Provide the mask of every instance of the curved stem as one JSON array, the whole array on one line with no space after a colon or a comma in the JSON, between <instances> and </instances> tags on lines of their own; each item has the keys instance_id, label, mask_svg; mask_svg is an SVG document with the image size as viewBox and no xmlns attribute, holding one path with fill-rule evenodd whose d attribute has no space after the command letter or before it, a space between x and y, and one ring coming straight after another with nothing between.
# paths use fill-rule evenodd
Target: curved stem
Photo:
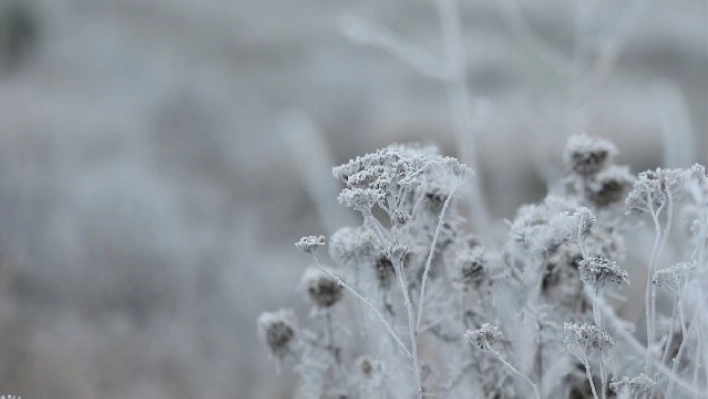
<instances>
[{"instance_id":1,"label":"curved stem","mask_svg":"<svg viewBox=\"0 0 708 399\"><path fill-rule=\"evenodd\" d=\"M404 352L407 357L411 357L411 353L406 346L394 331L390 324L386 320L382 313L373 305L369 299L362 296L358 292L348 285L340 278L322 266L315 255L316 266L330 277L336 280L338 284L353 294L357 298L365 303L368 307L374 311L374 312L384 325L394 340Z\"/></svg>"},{"instance_id":2,"label":"curved stem","mask_svg":"<svg viewBox=\"0 0 708 399\"><path fill-rule=\"evenodd\" d=\"M442 208L437 226L433 238L430 250L422 278L420 297L418 304L418 310L416 326L416 330L419 330L421 325L423 314L425 295L426 287L432 262L432 260L443 223L445 214L450 204L454 194L457 189L456 185L446 199Z\"/></svg>"},{"instance_id":3,"label":"curved stem","mask_svg":"<svg viewBox=\"0 0 708 399\"><path fill-rule=\"evenodd\" d=\"M411 350L414 373L417 389L417 399L423 399L422 382L420 372L420 364L417 346L417 334L415 324L415 314L413 310L413 306L411 301L407 283L405 279L402 262L400 258L395 259L391 259L401 288L404 299L404 303L407 313L409 332L411 343Z\"/></svg>"},{"instance_id":4,"label":"curved stem","mask_svg":"<svg viewBox=\"0 0 708 399\"><path fill-rule=\"evenodd\" d=\"M522 373L512 365L505 360L498 351L494 350L490 351L511 371L518 376L528 383L532 388L534 392L536 399L541 399L541 396L538 390L537 386L529 377Z\"/></svg>"}]
</instances>

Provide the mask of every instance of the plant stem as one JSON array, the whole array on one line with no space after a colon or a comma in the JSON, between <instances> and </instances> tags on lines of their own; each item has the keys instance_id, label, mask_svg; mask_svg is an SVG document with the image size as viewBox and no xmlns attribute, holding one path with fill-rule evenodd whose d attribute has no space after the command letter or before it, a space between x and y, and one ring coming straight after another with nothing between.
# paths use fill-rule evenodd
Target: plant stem
<instances>
[{"instance_id":1,"label":"plant stem","mask_svg":"<svg viewBox=\"0 0 708 399\"><path fill-rule=\"evenodd\" d=\"M541 396L535 383L527 376L522 373L512 365L505 360L498 351L494 350L490 351L511 371L518 376L528 383L532 388L534 392L536 399L541 399ZM594 387L593 390L594 392Z\"/></svg>"},{"instance_id":2,"label":"plant stem","mask_svg":"<svg viewBox=\"0 0 708 399\"><path fill-rule=\"evenodd\" d=\"M391 326L386 320L382 313L373 305L369 299L362 296L358 292L348 285L340 278L322 266L317 257L315 257L316 265L319 269L326 273L327 275L336 280L338 284L353 294L357 298L365 303L368 307L374 311L374 312L384 325L394 340L401 348L403 350L407 357L412 357L411 353L395 332Z\"/></svg>"},{"instance_id":3,"label":"plant stem","mask_svg":"<svg viewBox=\"0 0 708 399\"><path fill-rule=\"evenodd\" d=\"M422 278L420 297L418 304L418 310L416 326L416 331L420 330L423 314L425 295L426 288L433 257L444 219L444 216L450 204L454 194L457 189L456 185L446 199L439 216L439 220L434 234L431 246L424 271Z\"/></svg>"}]
</instances>

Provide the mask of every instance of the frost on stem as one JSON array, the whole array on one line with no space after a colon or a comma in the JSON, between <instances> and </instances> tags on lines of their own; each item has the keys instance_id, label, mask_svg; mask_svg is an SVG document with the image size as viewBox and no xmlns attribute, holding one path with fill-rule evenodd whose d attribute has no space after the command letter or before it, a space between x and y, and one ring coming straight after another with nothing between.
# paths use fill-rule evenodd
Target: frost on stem
<instances>
[{"instance_id":1,"label":"frost on stem","mask_svg":"<svg viewBox=\"0 0 708 399\"><path fill-rule=\"evenodd\" d=\"M297 243L295 243L296 248L305 253L310 254L316 254L320 247L325 246L325 236L305 236L300 239Z\"/></svg>"},{"instance_id":2,"label":"frost on stem","mask_svg":"<svg viewBox=\"0 0 708 399\"><path fill-rule=\"evenodd\" d=\"M498 327L486 322L478 330L468 330L464 335L466 340L474 345L479 349L483 351L493 351L494 345L502 340L503 336Z\"/></svg>"},{"instance_id":3,"label":"frost on stem","mask_svg":"<svg viewBox=\"0 0 708 399\"><path fill-rule=\"evenodd\" d=\"M564 160L567 168L573 172L581 176L590 176L597 173L610 163L618 151L616 147L609 141L581 134L572 136L569 138L564 155Z\"/></svg>"},{"instance_id":4,"label":"frost on stem","mask_svg":"<svg viewBox=\"0 0 708 399\"><path fill-rule=\"evenodd\" d=\"M653 279L653 283L659 288L668 290L675 293L679 293L685 285L689 283L693 278L698 266L696 262L681 262L662 270L657 271Z\"/></svg>"},{"instance_id":5,"label":"frost on stem","mask_svg":"<svg viewBox=\"0 0 708 399\"><path fill-rule=\"evenodd\" d=\"M280 360L292 351L292 346L294 342L297 322L294 312L290 309L281 309L275 312L264 312L257 318L257 323L259 334L270 349L273 355Z\"/></svg>"},{"instance_id":6,"label":"frost on stem","mask_svg":"<svg viewBox=\"0 0 708 399\"><path fill-rule=\"evenodd\" d=\"M626 376L619 380L609 384L610 389L620 395L631 395L632 398L638 398L651 393L655 385L655 382L643 373L642 373L637 376L630 379Z\"/></svg>"},{"instance_id":7,"label":"frost on stem","mask_svg":"<svg viewBox=\"0 0 708 399\"><path fill-rule=\"evenodd\" d=\"M584 354L587 355L597 351L609 349L615 344L610 335L595 325L589 325L584 323L564 322L564 343L571 351L576 347L582 349Z\"/></svg>"},{"instance_id":8,"label":"frost on stem","mask_svg":"<svg viewBox=\"0 0 708 399\"><path fill-rule=\"evenodd\" d=\"M617 266L616 262L603 257L594 257L580 261L580 267L581 279L585 282L591 284L596 290L600 290L609 283L615 283L619 285L625 284L629 284L628 273Z\"/></svg>"},{"instance_id":9,"label":"frost on stem","mask_svg":"<svg viewBox=\"0 0 708 399\"><path fill-rule=\"evenodd\" d=\"M333 260L342 266L353 268L367 264L374 264L381 251L375 240L375 235L368 229L364 227L343 227L336 231L329 239L329 254Z\"/></svg>"},{"instance_id":10,"label":"frost on stem","mask_svg":"<svg viewBox=\"0 0 708 399\"><path fill-rule=\"evenodd\" d=\"M301 278L300 287L305 291L312 302L319 308L328 308L340 301L343 295L343 288L338 281L319 268L315 267L309 267L304 273Z\"/></svg>"}]
</instances>

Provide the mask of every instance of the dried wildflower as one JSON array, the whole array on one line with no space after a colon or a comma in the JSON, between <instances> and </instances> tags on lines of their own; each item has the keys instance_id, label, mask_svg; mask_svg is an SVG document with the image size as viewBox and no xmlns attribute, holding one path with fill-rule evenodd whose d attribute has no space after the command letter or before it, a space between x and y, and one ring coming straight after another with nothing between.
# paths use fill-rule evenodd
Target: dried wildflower
<instances>
[{"instance_id":1,"label":"dried wildflower","mask_svg":"<svg viewBox=\"0 0 708 399\"><path fill-rule=\"evenodd\" d=\"M299 250L305 253L310 254L315 254L319 248L325 245L325 236L305 236L300 239L295 245Z\"/></svg>"},{"instance_id":2,"label":"dried wildflower","mask_svg":"<svg viewBox=\"0 0 708 399\"><path fill-rule=\"evenodd\" d=\"M564 322L564 344L571 350L578 346L583 349L586 353L591 353L598 350L603 350L611 348L614 344L614 342L608 333L602 330L595 325L591 325L583 323Z\"/></svg>"},{"instance_id":3,"label":"dried wildflower","mask_svg":"<svg viewBox=\"0 0 708 399\"><path fill-rule=\"evenodd\" d=\"M611 390L617 393L629 394L633 397L639 397L650 393L655 385L655 382L643 373L642 373L637 376L630 379L625 376L620 380L610 383L609 386Z\"/></svg>"},{"instance_id":4,"label":"dried wildflower","mask_svg":"<svg viewBox=\"0 0 708 399\"><path fill-rule=\"evenodd\" d=\"M343 295L343 288L337 280L317 267L310 267L302 274L300 285L306 292L308 296L317 307L322 308L328 308L340 301Z\"/></svg>"},{"instance_id":5,"label":"dried wildflower","mask_svg":"<svg viewBox=\"0 0 708 399\"><path fill-rule=\"evenodd\" d=\"M291 352L295 336L297 320L292 309L281 309L275 312L265 312L260 315L257 320L258 330L261 337L270 349L274 356L281 359L286 355Z\"/></svg>"},{"instance_id":6,"label":"dried wildflower","mask_svg":"<svg viewBox=\"0 0 708 399\"><path fill-rule=\"evenodd\" d=\"M683 170L679 169L663 169L659 168L654 171L650 170L640 173L625 201L625 206L628 213L640 213L645 212L652 213L656 213L665 206L669 195L675 200L680 196L685 176Z\"/></svg>"},{"instance_id":7,"label":"dried wildflower","mask_svg":"<svg viewBox=\"0 0 708 399\"><path fill-rule=\"evenodd\" d=\"M569 138L564 155L564 160L568 169L581 176L587 177L597 173L610 163L612 159L618 152L616 147L609 141L584 135L574 135Z\"/></svg>"},{"instance_id":8,"label":"dried wildflower","mask_svg":"<svg viewBox=\"0 0 708 399\"><path fill-rule=\"evenodd\" d=\"M653 283L659 288L666 289L676 293L680 292L687 283L691 281L697 268L697 262L681 262L662 270L657 271L653 279Z\"/></svg>"},{"instance_id":9,"label":"dried wildflower","mask_svg":"<svg viewBox=\"0 0 708 399\"><path fill-rule=\"evenodd\" d=\"M494 345L502 340L503 336L498 327L486 322L478 330L468 330L464 335L465 339L469 342L473 344L479 349L483 351L492 351Z\"/></svg>"},{"instance_id":10,"label":"dried wildflower","mask_svg":"<svg viewBox=\"0 0 708 399\"><path fill-rule=\"evenodd\" d=\"M363 264L370 264L374 262L381 251L376 243L374 234L368 229L364 227L343 227L336 231L329 239L329 253L332 259L339 264L346 267L356 267Z\"/></svg>"},{"instance_id":11,"label":"dried wildflower","mask_svg":"<svg viewBox=\"0 0 708 399\"><path fill-rule=\"evenodd\" d=\"M482 246L474 246L470 248L466 248L455 252L455 257L454 262L456 270L459 270L461 281L467 284L472 283L478 283L486 277L486 270L488 261Z\"/></svg>"},{"instance_id":12,"label":"dried wildflower","mask_svg":"<svg viewBox=\"0 0 708 399\"><path fill-rule=\"evenodd\" d=\"M374 205L375 205L385 197L384 192L379 189L369 189L357 188L351 189L345 188L338 197L338 202L342 205L361 212L370 212Z\"/></svg>"},{"instance_id":13,"label":"dried wildflower","mask_svg":"<svg viewBox=\"0 0 708 399\"><path fill-rule=\"evenodd\" d=\"M634 176L630 173L628 167L611 165L597 174L585 187L585 195L589 201L599 208L606 207L619 202L629 191L635 180Z\"/></svg>"},{"instance_id":14,"label":"dried wildflower","mask_svg":"<svg viewBox=\"0 0 708 399\"><path fill-rule=\"evenodd\" d=\"M629 284L628 273L617 266L616 262L603 257L593 257L582 261L581 260L580 267L581 279L587 283L592 284L597 290L601 289L606 285L611 282L617 283L618 285Z\"/></svg>"}]
</instances>

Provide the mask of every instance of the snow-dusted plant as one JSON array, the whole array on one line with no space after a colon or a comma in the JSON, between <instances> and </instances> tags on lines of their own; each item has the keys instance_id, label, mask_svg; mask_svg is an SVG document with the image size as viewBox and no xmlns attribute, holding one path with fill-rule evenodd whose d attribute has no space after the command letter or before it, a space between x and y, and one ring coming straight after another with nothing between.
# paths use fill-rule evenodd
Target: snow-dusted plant
<instances>
[{"instance_id":1,"label":"snow-dusted plant","mask_svg":"<svg viewBox=\"0 0 708 399\"><path fill-rule=\"evenodd\" d=\"M299 395L304 398L552 398L607 398L613 394L625 398L704 398L708 376L708 178L703 166L645 172L634 178L626 167L613 164L619 149L608 141L583 135L571 137L564 157L568 173L561 186L565 189L536 204L521 205L514 219L507 222L509 229L506 237L495 236L496 226L472 233L462 211L472 170L431 146L393 145L354 159L333 169L333 176L344 184L338 202L362 215L362 225L341 227L328 240L322 236L303 237L295 245L314 262L304 273L299 286L312 304L311 323L296 323L292 310L263 314L258 321L260 334L278 361L293 357L300 378ZM648 214L654 223L656 238L652 252L636 266L625 258L625 235L632 230L620 208L623 202L629 214ZM634 273L649 273L645 287L646 320L624 320L617 298ZM685 242L675 248L681 262L656 272L679 206L685 221ZM674 297L674 306L667 331L657 329L656 288ZM635 332L634 323L646 323L647 343ZM326 267L320 260L325 244L331 263Z\"/></svg>"}]
</instances>

